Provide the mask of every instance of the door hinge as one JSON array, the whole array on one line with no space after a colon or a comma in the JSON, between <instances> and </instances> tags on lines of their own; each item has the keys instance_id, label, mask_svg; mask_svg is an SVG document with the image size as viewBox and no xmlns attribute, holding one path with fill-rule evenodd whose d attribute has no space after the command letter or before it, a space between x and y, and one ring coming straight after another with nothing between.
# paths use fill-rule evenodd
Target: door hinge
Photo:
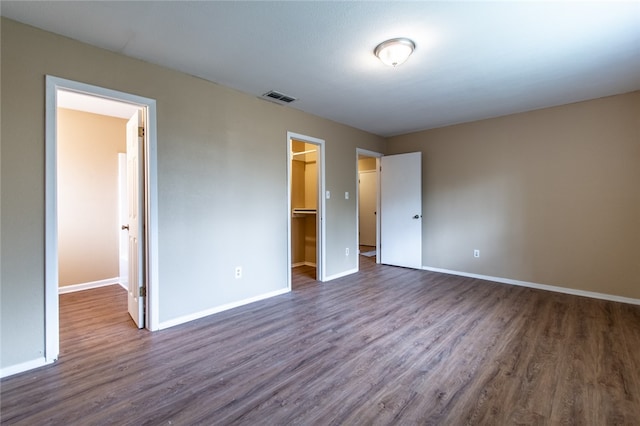
<instances>
[{"instance_id":1,"label":"door hinge","mask_svg":"<svg viewBox=\"0 0 640 426\"><path fill-rule=\"evenodd\" d=\"M139 297L146 297L146 287L139 287Z\"/></svg>"},{"instance_id":2,"label":"door hinge","mask_svg":"<svg viewBox=\"0 0 640 426\"><path fill-rule=\"evenodd\" d=\"M145 131L144 127L138 127L138 137L144 137L145 135Z\"/></svg>"}]
</instances>

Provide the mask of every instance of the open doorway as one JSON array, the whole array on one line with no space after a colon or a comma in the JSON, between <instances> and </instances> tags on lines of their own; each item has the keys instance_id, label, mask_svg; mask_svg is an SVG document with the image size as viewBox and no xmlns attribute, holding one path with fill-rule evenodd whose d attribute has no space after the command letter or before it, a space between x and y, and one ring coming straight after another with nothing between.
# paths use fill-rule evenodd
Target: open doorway
<instances>
[{"instance_id":1,"label":"open doorway","mask_svg":"<svg viewBox=\"0 0 640 426\"><path fill-rule=\"evenodd\" d=\"M132 251L135 255L129 256L129 282L131 286L131 269L140 277L139 283L145 288L135 293L139 316L133 319L138 326L153 330L158 328L157 293L157 211L155 112L155 101L150 99L50 76L46 78L46 183L45 252L46 354L46 362L53 362L59 355L60 346L59 301L58 297L60 284L59 220L62 215L59 204L60 193L58 168L65 166L59 161L58 140L59 120L58 101L68 94L75 95L75 101L90 102L111 102L111 108L115 105L130 107L131 118L126 121L127 145L135 131L133 150L128 145L126 152L135 152L130 163L135 166L130 176L137 176L136 182L129 194L136 194L132 199L138 200L139 214L135 215L140 231L134 229L134 237L140 244L140 249ZM117 226L107 231L118 241L117 198L112 208ZM113 190L117 195L117 156L113 157L113 166L116 177L113 181ZM65 104L66 110L83 109L77 106L70 108L70 104ZM82 210L82 206L76 204L70 208ZM131 264L132 256L137 263L138 268ZM89 187L100 196L100 189ZM83 135L89 143L91 134ZM145 307L143 297L148 300Z\"/></svg>"},{"instance_id":2,"label":"open doorway","mask_svg":"<svg viewBox=\"0 0 640 426\"><path fill-rule=\"evenodd\" d=\"M422 265L422 182L421 153L416 152L383 156L382 154L357 148L358 192L357 216L358 222L358 241L361 251L361 256L376 256L376 263L420 269ZM371 234L373 226L373 215L375 219L375 247L371 246L374 240ZM370 192L369 199L363 202L360 192ZM373 211L373 191L370 187L375 187L376 209ZM375 170L371 170L375 162Z\"/></svg>"},{"instance_id":3,"label":"open doorway","mask_svg":"<svg viewBox=\"0 0 640 426\"><path fill-rule=\"evenodd\" d=\"M138 289L144 282L144 273L130 278L129 273L146 270L144 254L136 255L135 251L143 251L144 245L138 246L137 241L141 240L136 206L145 203L137 199L143 176L138 172L139 134L144 134L144 127L138 128L145 110L138 106L86 94L63 90L57 92L56 126L57 130L57 188L58 282L60 294L82 291L110 285L120 284L128 294L128 305L114 303L116 299L102 298L102 305L125 317L128 313L135 328L144 328L145 297L140 295ZM63 330L69 318L61 309L60 324ZM127 278L122 279L123 268L127 271ZM121 218L120 209L128 212ZM124 160L124 169L119 163Z\"/></svg>"},{"instance_id":4,"label":"open doorway","mask_svg":"<svg viewBox=\"0 0 640 426\"><path fill-rule=\"evenodd\" d=\"M288 159L289 173L289 212L289 268L296 268L296 272L322 282L324 277L323 249L324 233L323 220L324 204L323 141L305 136L289 133L288 137L289 153Z\"/></svg>"},{"instance_id":5,"label":"open doorway","mask_svg":"<svg viewBox=\"0 0 640 426\"><path fill-rule=\"evenodd\" d=\"M378 254L380 242L379 233L379 218L380 198L379 194L380 182L380 163L379 159L382 155L378 153L365 150L357 149L357 185L358 195L357 212L358 222L358 244L360 256L374 257L379 264L379 258Z\"/></svg>"},{"instance_id":6,"label":"open doorway","mask_svg":"<svg viewBox=\"0 0 640 426\"><path fill-rule=\"evenodd\" d=\"M124 231L120 228L129 219L120 217L120 211L127 208L126 181L126 122L133 114L138 112L138 107L73 92L59 91L57 102L57 194L59 290L61 294L115 284L119 284L126 288L128 277L123 276L121 269L128 269L128 245L122 244Z\"/></svg>"},{"instance_id":7,"label":"open doorway","mask_svg":"<svg viewBox=\"0 0 640 426\"><path fill-rule=\"evenodd\" d=\"M143 176L138 171L139 134L144 134L144 108L135 105L75 92L59 90L57 96L57 193L59 293L63 294L115 284L119 284L130 294L128 306L122 313L129 315L137 328L144 328L145 297L139 295L139 288L144 281L144 275L136 273L144 269L145 255L133 255L132 251L142 250L144 246L138 246L140 226L137 211L144 201L137 199ZM139 276L129 277L130 272ZM118 303L111 308L117 310Z\"/></svg>"}]
</instances>

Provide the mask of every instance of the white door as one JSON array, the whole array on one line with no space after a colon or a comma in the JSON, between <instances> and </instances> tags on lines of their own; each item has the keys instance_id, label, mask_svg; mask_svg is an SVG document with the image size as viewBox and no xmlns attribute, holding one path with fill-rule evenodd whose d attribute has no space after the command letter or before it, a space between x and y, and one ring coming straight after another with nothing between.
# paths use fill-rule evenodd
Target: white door
<instances>
[{"instance_id":1,"label":"white door","mask_svg":"<svg viewBox=\"0 0 640 426\"><path fill-rule=\"evenodd\" d=\"M119 234L119 282L123 287L128 289L128 257L129 233L126 227L129 221L128 198L127 167L127 158L126 153L118 153L118 200L119 226L118 230Z\"/></svg>"},{"instance_id":2,"label":"white door","mask_svg":"<svg viewBox=\"0 0 640 426\"><path fill-rule=\"evenodd\" d=\"M377 174L375 170L373 171L365 171L359 173L359 241L359 245L376 246L376 237L377 181Z\"/></svg>"},{"instance_id":3,"label":"white door","mask_svg":"<svg viewBox=\"0 0 640 426\"><path fill-rule=\"evenodd\" d=\"M414 268L422 268L422 194L421 184L422 180L421 159L421 152L385 156L381 158L381 197L380 226L381 230L380 241L380 262L384 264Z\"/></svg>"},{"instance_id":4,"label":"white door","mask_svg":"<svg viewBox=\"0 0 640 426\"><path fill-rule=\"evenodd\" d=\"M143 137L139 132L141 111L133 116L127 123L127 181L128 203L128 238L129 256L128 265L129 269L128 288L128 311L138 328L144 328L144 298L141 294L145 285L144 274L144 238L142 238L144 213L143 215L144 198L143 184L143 171L140 166L143 155Z\"/></svg>"}]
</instances>

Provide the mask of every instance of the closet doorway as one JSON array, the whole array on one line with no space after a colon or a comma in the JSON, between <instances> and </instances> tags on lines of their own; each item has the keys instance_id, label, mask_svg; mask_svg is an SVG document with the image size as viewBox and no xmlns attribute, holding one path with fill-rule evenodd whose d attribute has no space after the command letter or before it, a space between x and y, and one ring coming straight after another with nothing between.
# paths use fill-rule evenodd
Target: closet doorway
<instances>
[{"instance_id":1,"label":"closet doorway","mask_svg":"<svg viewBox=\"0 0 640 426\"><path fill-rule=\"evenodd\" d=\"M357 179L358 197L357 209L358 229L358 244L360 256L375 257L377 263L379 263L379 219L380 199L379 195L380 181L380 177L379 173L380 167L380 158L382 154L357 148L357 165L358 175Z\"/></svg>"},{"instance_id":2,"label":"closet doorway","mask_svg":"<svg viewBox=\"0 0 640 426\"><path fill-rule=\"evenodd\" d=\"M288 139L289 149L289 251L289 268L307 268L308 274L319 281L323 281L324 277L324 237L323 217L324 207L324 190L323 145L324 141L300 135L290 134ZM291 289L291 273L288 285Z\"/></svg>"}]
</instances>

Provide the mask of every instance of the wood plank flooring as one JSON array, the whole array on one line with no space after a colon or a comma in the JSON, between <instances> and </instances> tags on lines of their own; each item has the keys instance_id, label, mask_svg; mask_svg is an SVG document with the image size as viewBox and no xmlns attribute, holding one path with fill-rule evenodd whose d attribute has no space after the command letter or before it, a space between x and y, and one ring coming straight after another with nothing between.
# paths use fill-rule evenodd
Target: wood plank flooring
<instances>
[{"instance_id":1,"label":"wood plank flooring","mask_svg":"<svg viewBox=\"0 0 640 426\"><path fill-rule=\"evenodd\" d=\"M376 265L373 259L361 257L361 273L323 284L315 282L309 272L297 267L293 292L158 332L135 329L126 312L126 294L118 285L61 296L61 357L56 364L1 380L1 424L45 425L106 424L158 425L293 424L316 425L365 424L485 425L640 425L640 306L584 298L423 271Z\"/></svg>"}]
</instances>

